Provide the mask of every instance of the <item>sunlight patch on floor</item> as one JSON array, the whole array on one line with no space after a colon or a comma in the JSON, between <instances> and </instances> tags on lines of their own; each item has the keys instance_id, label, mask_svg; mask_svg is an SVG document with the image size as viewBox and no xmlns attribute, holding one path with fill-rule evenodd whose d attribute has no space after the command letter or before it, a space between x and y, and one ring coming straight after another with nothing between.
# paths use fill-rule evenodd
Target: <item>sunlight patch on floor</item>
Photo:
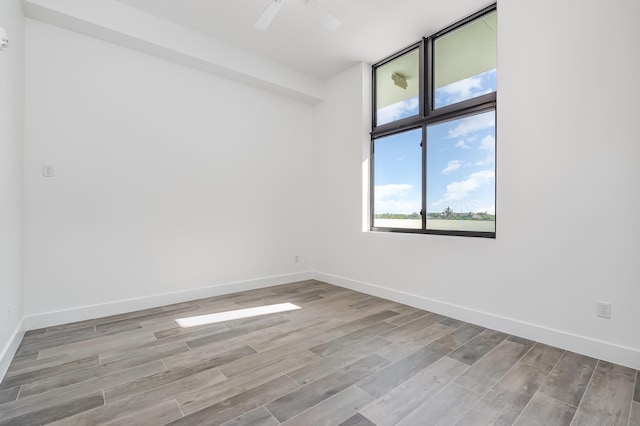
<instances>
[{"instance_id":1,"label":"sunlight patch on floor","mask_svg":"<svg viewBox=\"0 0 640 426\"><path fill-rule=\"evenodd\" d=\"M238 319L246 318L301 309L299 306L291 303L283 303L281 304L269 305L265 306L243 309L229 311L203 315L196 316L177 319L175 321L180 327L185 328L222 322Z\"/></svg>"}]
</instances>

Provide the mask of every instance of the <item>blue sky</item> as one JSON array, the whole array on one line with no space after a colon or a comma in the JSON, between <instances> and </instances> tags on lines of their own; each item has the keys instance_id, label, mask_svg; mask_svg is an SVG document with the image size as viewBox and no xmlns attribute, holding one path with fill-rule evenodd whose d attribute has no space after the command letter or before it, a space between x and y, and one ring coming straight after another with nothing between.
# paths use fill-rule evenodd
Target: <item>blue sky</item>
<instances>
[{"instance_id":1,"label":"blue sky","mask_svg":"<svg viewBox=\"0 0 640 426\"><path fill-rule=\"evenodd\" d=\"M441 212L449 206L454 212L482 212L495 213L495 113L493 111L427 127L427 212ZM421 208L421 129L376 140L375 149L375 213L406 213L419 212ZM495 69L435 90L435 106L439 107L494 91L496 86ZM417 114L417 99L413 98L380 110L377 117L397 119Z\"/></svg>"}]
</instances>

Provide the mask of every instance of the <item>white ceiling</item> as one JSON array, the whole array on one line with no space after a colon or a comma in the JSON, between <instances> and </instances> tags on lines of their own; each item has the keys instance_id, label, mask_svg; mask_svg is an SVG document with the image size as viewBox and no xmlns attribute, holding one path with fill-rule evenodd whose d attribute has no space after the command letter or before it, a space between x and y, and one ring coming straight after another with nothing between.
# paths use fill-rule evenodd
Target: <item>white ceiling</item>
<instances>
[{"instance_id":1,"label":"white ceiling","mask_svg":"<svg viewBox=\"0 0 640 426\"><path fill-rule=\"evenodd\" d=\"M332 33L314 19L304 0L287 0L267 31L257 31L252 26L272 0L118 0L122 3L266 58L321 80L325 80L341 72L357 62L373 63L414 42L492 3L485 0L318 0L321 4L333 13L343 24Z\"/></svg>"}]
</instances>

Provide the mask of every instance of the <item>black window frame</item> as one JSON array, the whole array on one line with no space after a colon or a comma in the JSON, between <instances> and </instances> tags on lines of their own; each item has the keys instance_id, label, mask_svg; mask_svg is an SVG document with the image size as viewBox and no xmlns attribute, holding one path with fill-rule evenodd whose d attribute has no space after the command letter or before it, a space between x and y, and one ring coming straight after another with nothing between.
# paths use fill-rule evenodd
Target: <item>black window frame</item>
<instances>
[{"instance_id":1,"label":"black window frame","mask_svg":"<svg viewBox=\"0 0 640 426\"><path fill-rule=\"evenodd\" d=\"M494 111L496 115L496 142L497 140L497 91L462 101L434 109L434 62L433 58L434 44L436 39L497 10L495 3L411 45L372 65L372 114L370 150L370 231L461 236L491 238L496 238L496 231L491 232L444 230L426 229L427 140L426 135L427 127L433 125L485 112ZM422 205L420 213L422 220L422 229L379 227L374 226L375 213L374 209L375 195L374 169L375 165L375 143L377 139L412 130L422 127ZM377 126L377 98L376 69L416 49L419 49L419 111L417 115ZM497 206L497 164L495 164L496 174L494 189L494 197ZM495 159L497 162L497 141L496 143Z\"/></svg>"}]
</instances>

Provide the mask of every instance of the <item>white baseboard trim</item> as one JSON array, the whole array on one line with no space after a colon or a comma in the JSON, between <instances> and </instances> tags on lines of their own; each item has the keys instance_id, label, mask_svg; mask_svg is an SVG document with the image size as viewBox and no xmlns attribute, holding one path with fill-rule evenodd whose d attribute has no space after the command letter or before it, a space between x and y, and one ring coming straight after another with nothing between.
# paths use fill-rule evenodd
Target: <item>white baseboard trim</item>
<instances>
[{"instance_id":1,"label":"white baseboard trim","mask_svg":"<svg viewBox=\"0 0 640 426\"><path fill-rule=\"evenodd\" d=\"M24 321L25 330L30 330L53 326L130 312L210 297L237 292L312 279L313 271L307 271L298 273L286 274L230 283L155 295L123 300L62 310L29 315L25 316Z\"/></svg>"},{"instance_id":2,"label":"white baseboard trim","mask_svg":"<svg viewBox=\"0 0 640 426\"><path fill-rule=\"evenodd\" d=\"M489 328L571 351L636 369L640 369L640 350L575 334L568 332L472 309L463 306L447 303L421 296L321 272L314 272L314 278L320 281L379 297L397 302Z\"/></svg>"},{"instance_id":3,"label":"white baseboard trim","mask_svg":"<svg viewBox=\"0 0 640 426\"><path fill-rule=\"evenodd\" d=\"M10 339L5 346L2 351L0 355L0 382L2 382L10 364L20 344L24 335L25 328L24 327L24 318L18 324L15 330Z\"/></svg>"}]
</instances>

